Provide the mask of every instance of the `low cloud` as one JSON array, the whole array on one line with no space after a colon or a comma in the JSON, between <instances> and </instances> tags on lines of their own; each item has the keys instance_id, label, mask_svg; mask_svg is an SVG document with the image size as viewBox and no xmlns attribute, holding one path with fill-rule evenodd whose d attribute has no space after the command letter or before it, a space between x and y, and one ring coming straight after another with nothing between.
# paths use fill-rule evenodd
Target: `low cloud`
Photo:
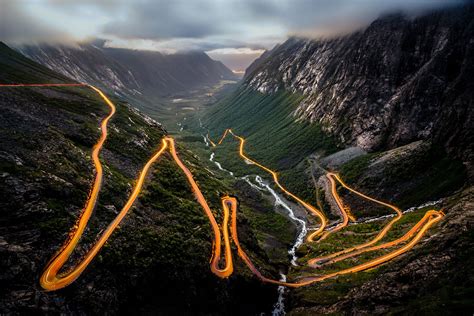
<instances>
[{"instance_id":1,"label":"low cloud","mask_svg":"<svg viewBox=\"0 0 474 316\"><path fill-rule=\"evenodd\" d=\"M0 12L0 35L3 40L12 41L56 41L87 36L102 37L114 40L139 40L154 41L160 43L173 41L182 45L185 40L192 46L210 46L206 49L214 49L227 47L240 48L232 45L243 43L254 46L259 45L269 48L289 35L299 35L317 37L349 32L367 24L382 14L394 11L402 11L412 15L445 6L460 4L464 0L259 0L139 0L135 1L119 0L85 1L64 0L11 1L3 0Z\"/></svg>"},{"instance_id":2,"label":"low cloud","mask_svg":"<svg viewBox=\"0 0 474 316\"><path fill-rule=\"evenodd\" d=\"M105 25L103 29L103 33L129 39L129 38L159 40L174 38L201 38L206 36L215 35L220 33L220 23L213 23L214 17L211 16L213 11L212 1L201 0L191 1L184 1L180 0L174 1L158 0L160 1L142 1L138 3L132 2L129 4L122 3L121 5L126 8L126 15L111 22Z\"/></svg>"},{"instance_id":3,"label":"low cloud","mask_svg":"<svg viewBox=\"0 0 474 316\"><path fill-rule=\"evenodd\" d=\"M416 15L438 8L462 4L469 0L289 0L135 0L104 0L100 1L86 0L46 0L26 1L0 0L0 40L13 43L36 42L68 42L72 39L105 38L108 46L158 50L170 53L183 50L199 50L208 52L217 59L223 60L234 69L242 68L252 54L245 54L238 49L249 48L257 55L264 49L268 49L290 36L300 36L313 38L333 36L354 31L367 25L379 16L395 11ZM232 53L223 54L222 49L233 49Z\"/></svg>"},{"instance_id":4,"label":"low cloud","mask_svg":"<svg viewBox=\"0 0 474 316\"><path fill-rule=\"evenodd\" d=\"M54 42L69 43L73 40L69 35L56 29L48 23L37 18L26 12L21 6L19 1L9 1L5 0L1 2L0 15L0 40L10 43L18 44L22 43L43 42Z\"/></svg>"},{"instance_id":5,"label":"low cloud","mask_svg":"<svg viewBox=\"0 0 474 316\"><path fill-rule=\"evenodd\" d=\"M126 8L127 14L116 20L109 22L103 29L104 33L126 39L135 38L159 41L171 38L184 38L201 39L214 36L226 36L232 38L242 38L263 39L276 34L285 35L324 36L353 31L369 23L380 15L393 11L401 11L411 15L449 5L461 4L462 0L394 0L388 1L370 0L224 0L176 0L172 1L162 0L157 1L145 0L138 3L120 3Z\"/></svg>"}]
</instances>

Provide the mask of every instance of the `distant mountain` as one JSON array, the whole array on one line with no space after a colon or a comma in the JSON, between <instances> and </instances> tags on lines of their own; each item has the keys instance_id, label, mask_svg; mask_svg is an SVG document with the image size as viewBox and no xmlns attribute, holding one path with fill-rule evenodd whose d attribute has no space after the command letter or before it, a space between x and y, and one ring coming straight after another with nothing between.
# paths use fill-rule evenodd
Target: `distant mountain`
<instances>
[{"instance_id":1,"label":"distant mountain","mask_svg":"<svg viewBox=\"0 0 474 316\"><path fill-rule=\"evenodd\" d=\"M161 97L186 92L193 89L197 89L216 84L221 80L226 79L236 80L237 76L221 62L213 60L203 52L187 52L172 54L163 54L159 52L109 48L104 47L100 41L96 41L88 43L83 43L73 46L40 44L42 45L24 45L16 48L25 55L57 72L79 81L90 83L109 89L113 89L117 93L128 96L143 95L147 97Z\"/></svg>"},{"instance_id":2,"label":"distant mountain","mask_svg":"<svg viewBox=\"0 0 474 316\"><path fill-rule=\"evenodd\" d=\"M139 86L139 90L147 94L152 94L158 91L164 95L168 95L193 89L208 85L213 85L217 83L221 80L229 79L236 80L237 76L221 62L212 60L208 55L203 52L191 52L166 55L159 52L109 48L102 49L105 54L128 68Z\"/></svg>"}]
</instances>

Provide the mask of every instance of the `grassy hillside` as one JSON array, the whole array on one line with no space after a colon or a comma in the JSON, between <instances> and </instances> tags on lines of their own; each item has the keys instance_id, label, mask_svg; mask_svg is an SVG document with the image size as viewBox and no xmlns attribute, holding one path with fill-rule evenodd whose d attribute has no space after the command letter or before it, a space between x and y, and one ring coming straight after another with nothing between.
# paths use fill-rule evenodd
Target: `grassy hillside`
<instances>
[{"instance_id":1,"label":"grassy hillside","mask_svg":"<svg viewBox=\"0 0 474 316\"><path fill-rule=\"evenodd\" d=\"M246 151L252 157L279 172L285 185L304 196L311 199L314 195L314 190L308 185L309 175L304 173L308 166L305 160L308 155L317 152L328 154L337 150L337 146L333 140L322 132L320 126L303 122L296 122L292 114L301 98L299 95L281 92L271 95L264 95L252 90L240 88L232 94L215 104L202 114L201 119L203 126L209 129L211 137L215 140L219 138L226 128L231 128L237 134L246 138ZM221 148L216 149L216 159L229 169L241 174L248 174L249 166L242 162L237 155L237 143L229 138ZM199 128L195 121L194 128L198 132ZM252 172L259 172L255 167ZM200 133L206 133L201 128Z\"/></svg>"},{"instance_id":2,"label":"grassy hillside","mask_svg":"<svg viewBox=\"0 0 474 316\"><path fill-rule=\"evenodd\" d=\"M418 310L435 310L444 305L464 310L473 305L465 300L472 288L472 280L463 281L467 286L455 295L447 293L455 287L453 281L445 285L444 268L423 267L426 276L429 269L436 270L437 275L430 281L419 282L417 259L430 263L430 256L423 256L432 251L436 260L447 258L448 271L468 271L465 264L466 256L464 252L458 257L444 255L448 245L462 233L450 227L456 223L465 228L470 213L452 212L453 208L462 209L463 204L456 205L459 192L466 187L467 180L466 167L458 160L452 158L439 146L419 141L387 151L365 154L346 161L335 168L350 185L376 198L391 202L404 209L426 202L445 198L430 208L442 209L448 214L441 227L436 226L428 232L428 239L408 254L380 267L367 271L327 280L308 287L291 290L287 298L288 310L295 315L311 315L359 309L372 311L380 305L385 312L398 304L383 297L372 303L370 294L363 294L376 283L387 279L387 274L396 276L400 270L411 277L401 280L397 279L374 290L387 294L395 293ZM279 171L284 185L305 198L314 202L315 191L308 174L305 157L315 152L324 156L339 150L334 141L322 133L318 125L296 122L291 114L302 97L285 92L266 95L241 89L209 108L201 117L201 122L209 131L213 139L217 140L226 128L231 128L238 134L246 138L246 150L251 157ZM304 275L314 275L315 269L306 267L306 260L363 242L380 231L387 220L349 225L339 233L332 235L321 243L305 244L298 249L299 267L290 267L289 279L295 279ZM255 166L245 164L238 156L238 142L228 140L214 150L216 158L223 166L239 175L261 173ZM371 204L338 188L339 193L357 218L386 215L387 210ZM383 241L394 240L410 229L424 214L429 208L423 208L407 214L395 225ZM321 274L349 267L383 254L379 251L319 269L316 273ZM452 254L473 242L463 237ZM423 303L418 303L410 293L419 293L423 298ZM447 304L454 296L459 302ZM398 305L399 311L407 311L405 307ZM452 274L458 279L462 273L457 272ZM440 240L430 242L436 235ZM434 299L430 304L424 305L429 299ZM365 301L356 299L365 295ZM340 302L345 302L343 308L339 307ZM205 129L201 129L201 133L206 133ZM412 291L403 291L409 287Z\"/></svg>"},{"instance_id":3,"label":"grassy hillside","mask_svg":"<svg viewBox=\"0 0 474 316\"><path fill-rule=\"evenodd\" d=\"M275 169L289 169L301 162L302 158L318 150L328 153L336 149L334 142L320 131L320 127L316 124L300 123L296 122L292 114L301 97L287 92L279 92L274 95L264 95L254 91L240 89L233 94L213 106L208 112L203 115L202 121L204 125L209 128L211 136L215 138L221 135L226 128L231 128L238 134L248 139L247 150L254 157L269 164Z\"/></svg>"},{"instance_id":4,"label":"grassy hillside","mask_svg":"<svg viewBox=\"0 0 474 316\"><path fill-rule=\"evenodd\" d=\"M139 312L186 313L219 314L238 311L242 313L257 313L270 310L276 296L276 287L263 285L255 279L236 257L236 273L228 280L220 280L209 270L209 259L212 253L212 239L210 226L184 177L168 155L161 158L155 165L135 205L97 257L78 280L65 289L55 292L43 292L38 281L44 267L66 239L80 213L87 196L94 173L90 156L92 148L99 136L99 123L109 110L97 93L85 87L29 88L0 88L0 198L0 279L2 283L0 294L0 311L7 313L94 313ZM113 99L118 111L109 123L109 135L101 155L104 171L104 180L97 206L79 246L70 262L76 263L122 207L142 166L157 149L166 131L118 99ZM255 259L263 264L267 274L278 276L276 269L268 263L267 253L262 249L256 220L268 225L275 216L271 211L253 208L251 202L242 205L242 213L238 216L242 243ZM3 45L0 55L2 69L1 82L25 82L29 83L64 82L61 77L26 59ZM197 179L219 222L221 218L219 193L236 191L204 169L198 158L179 144L177 150ZM202 301L213 302L202 307ZM287 221L281 229L286 230Z\"/></svg>"}]
</instances>

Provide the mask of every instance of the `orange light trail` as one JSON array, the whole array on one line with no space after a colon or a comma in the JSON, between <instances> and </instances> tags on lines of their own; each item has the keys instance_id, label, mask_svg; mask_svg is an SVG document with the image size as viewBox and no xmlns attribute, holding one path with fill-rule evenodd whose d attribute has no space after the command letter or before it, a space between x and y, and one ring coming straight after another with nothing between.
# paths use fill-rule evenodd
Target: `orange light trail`
<instances>
[{"instance_id":1,"label":"orange light trail","mask_svg":"<svg viewBox=\"0 0 474 316\"><path fill-rule=\"evenodd\" d=\"M175 147L174 139L170 137L165 137L166 141L170 144L170 150L174 159L177 164L185 174L199 203L204 210L212 226L214 237L214 241L213 254L211 260L211 271L218 276L224 278L230 276L233 271L233 266L232 255L228 231L228 220L229 214L224 207L224 214L223 229L225 253L225 260L226 264L223 269L219 269L219 262L221 255L221 237L219 227L215 218L207 202L189 170L178 157Z\"/></svg>"},{"instance_id":2,"label":"orange light trail","mask_svg":"<svg viewBox=\"0 0 474 316\"><path fill-rule=\"evenodd\" d=\"M307 263L311 266L316 266L318 261L324 261L341 256L354 251L358 251L358 255L359 254L366 251L360 251L375 244L383 238L384 238L395 222L401 219L402 215L402 211L395 206L378 200L370 197L349 187L337 174L333 173L328 173L330 176L335 178L344 188L357 195L367 200L371 201L389 208L395 211L397 215L389 222L385 226L374 238L369 241L359 245L357 245L329 255L317 258L312 259ZM341 200L334 187L332 191L333 196L339 205ZM336 262L341 260L334 259L332 262Z\"/></svg>"},{"instance_id":3,"label":"orange light trail","mask_svg":"<svg viewBox=\"0 0 474 316\"><path fill-rule=\"evenodd\" d=\"M285 282L268 278L262 275L258 269L254 265L240 244L237 231L237 219L236 215L237 211L237 200L232 197L226 196L222 198L224 210L230 206L232 209L232 233L233 239L238 251L239 255L249 268L258 278L264 282L295 288L305 286L331 278L343 275L362 271L370 269L387 262L400 255L412 249L420 240L429 228L444 217L444 213L440 211L428 211L422 220L416 225L418 232L410 242L398 249L359 265L332 273L304 278L296 282ZM399 239L404 239L404 241L409 239L408 235L412 236L417 230L413 229L403 237ZM391 246L395 246L399 240L392 242ZM383 247L377 248L382 249Z\"/></svg>"},{"instance_id":4,"label":"orange light trail","mask_svg":"<svg viewBox=\"0 0 474 316\"><path fill-rule=\"evenodd\" d=\"M348 225L349 220L349 216L346 211L346 209L343 204L341 200L341 199L338 198L337 188L336 187L336 183L333 178L333 174L328 173L326 176L329 180L331 184L331 192L337 204L343 219L343 221L335 227L329 231L324 232L320 238L319 241L324 240L330 233L334 233L342 229Z\"/></svg>"},{"instance_id":5,"label":"orange light trail","mask_svg":"<svg viewBox=\"0 0 474 316\"><path fill-rule=\"evenodd\" d=\"M299 287L308 285L341 275L357 272L373 268L390 260L412 249L419 241L430 227L441 219L445 214L441 211L429 210L418 223L403 236L396 240L379 245L373 246L385 236L391 228L402 216L401 210L395 206L370 197L350 187L335 173L329 172L326 175L331 183L331 192L341 212L344 221L331 230L324 232L319 240L326 238L328 234L338 231L347 226L349 219L352 215L347 213L340 197L337 192L335 180L346 189L355 194L365 199L387 207L395 211L397 216L392 220L379 232L375 238L365 243L322 257L308 260L308 266L313 267L319 267L318 261L333 259L325 263L333 263L367 252L394 247L411 239L412 240L400 248L364 263L359 265L332 273L320 276L308 277L296 282L283 282L278 280L270 279L262 275L254 265L241 246L238 238L236 218L237 208L237 199L227 196L222 198L224 210L224 215L229 213L225 210L230 206L232 209L232 234L234 243L237 247L238 253L241 258L255 275L264 282L291 287ZM239 151L239 155L245 160L249 161L271 174L276 185L284 192L296 200L306 208L321 219L321 227L307 238L308 243L313 241L315 236L320 235L326 225L325 216L318 210L305 202L287 190L279 183L277 173L270 169L249 158L245 153L244 149L245 139L233 133L231 129L227 129L217 144L221 144L228 133L232 134L240 142ZM213 147L216 146L208 136L208 138Z\"/></svg>"},{"instance_id":6,"label":"orange light trail","mask_svg":"<svg viewBox=\"0 0 474 316\"><path fill-rule=\"evenodd\" d=\"M227 129L217 144L221 144L229 133L240 141L239 154L244 160L248 161L271 174L276 185L286 194L295 200L320 219L321 223L319 228L307 238L308 242L313 241L316 236L326 237L329 232L336 232L346 226L351 215L347 213L336 189L336 181L340 183L343 187L365 199L388 207L396 212L397 216L384 227L375 238L367 242L324 257L309 260L308 266L319 266L318 261L329 259L331 263L346 259L365 252L394 247L402 243L407 243L400 248L364 263L353 267L328 274L306 277L295 282L282 282L265 277L257 269L241 246L238 238L237 225L237 211L238 203L235 197L225 196L221 199L223 212L222 235L217 221L191 172L180 159L176 151L174 139L168 135L163 138L161 146L147 162L141 171L130 196L120 212L78 264L67 272L59 273L71 255L81 238L96 204L99 194L103 176L103 170L99 157L100 152L107 138L107 126L109 121L114 115L116 110L115 106L102 91L92 85L80 84L0 84L0 87L59 87L86 86L96 91L109 107L110 112L100 123L101 135L98 141L94 146L92 152L92 158L96 173L88 198L83 209L66 242L48 264L40 278L40 285L47 290L57 290L65 287L75 281L87 267L110 237L133 205L141 191L147 174L153 163L168 149L173 159L185 175L199 203L203 209L211 224L214 237L212 253L210 264L212 272L223 279L233 274L232 252L228 227L230 218L231 235L239 256L259 279L265 282L292 287L300 287L341 275L367 270L384 263L412 249L419 241L430 227L441 219L445 214L441 211L431 210L411 229L403 236L393 241L378 245L374 245L383 238L395 222L401 218L402 212L396 207L387 203L374 199L347 186L337 174L331 172L326 175L331 183L331 192L341 212L343 219L341 223L331 230L324 232L327 222L324 214L289 191L279 183L278 176L276 172L248 157L244 150L245 139L234 134L231 129ZM222 241L222 236L224 243L224 256L225 266L220 268ZM212 147L216 145L207 135Z\"/></svg>"},{"instance_id":7,"label":"orange light trail","mask_svg":"<svg viewBox=\"0 0 474 316\"><path fill-rule=\"evenodd\" d=\"M67 273L60 273L60 271L71 255L81 238L97 202L103 178L103 168L99 158L99 155L108 135L107 128L108 123L116 111L116 107L101 90L93 86L85 84L8 84L4 85L0 84L0 87L59 87L86 86L94 90L103 99L110 109L109 115L101 121L101 135L98 141L93 147L92 158L96 172L95 178L86 203L66 242L48 264L40 278L40 285L47 290L57 290L65 287L75 281L87 267L103 246L131 208L140 193L147 174L152 164L168 149L177 164L185 174L195 194L198 201L203 208L213 228L214 238L213 255L211 259L211 269L213 273L222 278L230 276L233 271L232 254L228 229L229 214L224 214L223 225L223 232L225 252L225 267L220 269L219 264L221 257L221 235L219 227L213 214L197 184L193 178L192 174L179 158L176 152L174 139L170 137L163 138L161 147L144 166L136 182L133 190L122 210L102 234L93 246L86 254L80 263Z\"/></svg>"},{"instance_id":8,"label":"orange light trail","mask_svg":"<svg viewBox=\"0 0 474 316\"><path fill-rule=\"evenodd\" d=\"M319 210L313 206L307 203L289 191L283 186L281 185L279 181L277 172L276 172L252 159L247 156L244 150L245 143L245 139L233 133L232 129L226 129L218 144L221 144L225 138L229 133L237 139L238 139L240 143L239 150L239 154L244 160L248 161L262 169L271 174L274 182L283 192L295 200L306 208L310 212L318 217L321 223L318 229L308 236L307 239L308 242L314 241L314 238L319 235L323 232L327 224L327 220L324 214ZM209 139L214 148L216 146L209 137Z\"/></svg>"},{"instance_id":9,"label":"orange light trail","mask_svg":"<svg viewBox=\"0 0 474 316\"><path fill-rule=\"evenodd\" d=\"M442 216L445 214L439 211L430 210L426 212L422 219L418 221L418 223L411 228L406 234L399 238L395 240L382 244L370 247L360 248L344 254L344 253L337 256L333 256L334 259L324 262L324 264L328 264L338 262L361 254L362 253L383 249L390 248L407 241L425 224L432 218L438 216ZM315 267L321 266L323 264L318 264L317 262L325 259L327 257L318 258L312 259L308 261L308 265Z\"/></svg>"}]
</instances>

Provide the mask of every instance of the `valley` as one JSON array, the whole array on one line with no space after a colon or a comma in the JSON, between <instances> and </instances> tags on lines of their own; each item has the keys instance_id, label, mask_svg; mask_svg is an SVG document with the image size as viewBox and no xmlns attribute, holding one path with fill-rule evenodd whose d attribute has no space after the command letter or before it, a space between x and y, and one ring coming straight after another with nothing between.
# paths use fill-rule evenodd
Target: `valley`
<instances>
[{"instance_id":1,"label":"valley","mask_svg":"<svg viewBox=\"0 0 474 316\"><path fill-rule=\"evenodd\" d=\"M8 45L0 42L0 275L0 314L82 314L245 315L346 315L391 314L468 315L472 313L474 196L473 187L473 64L474 8L470 3L410 16L392 13L346 35L315 38L292 36L260 55L247 68L242 78L202 50L144 50L114 47L111 40L90 39L75 43L33 43ZM231 54L218 48L212 54Z\"/></svg>"},{"instance_id":2,"label":"valley","mask_svg":"<svg viewBox=\"0 0 474 316\"><path fill-rule=\"evenodd\" d=\"M348 187L337 174L331 173L326 174L332 185L332 194L338 206L343 218L342 223L325 231L327 224L326 218L321 211L308 204L283 187L280 183L276 172L253 160L246 155L244 149L245 140L241 137L234 134L231 129L226 129L221 139L216 143L208 138L213 147L221 144L225 139L227 135L231 135L240 141L239 154L243 160L251 165L255 165L272 175L274 182L280 190L308 210L313 215L319 218L319 228L307 236L307 242L314 242L317 236L322 240L348 225L349 216L355 221L348 213L336 191L336 181L346 189L366 199L390 208L397 212L398 216L388 223L374 239L366 243L326 256L309 260L308 265L312 267L317 267L322 263L337 262L361 253L386 248L392 248L414 237L410 243L398 250L358 266L321 277L312 277L302 282L292 283L273 280L262 276L239 244L237 230L237 199L227 196L221 197L223 210L222 239L220 229L207 202L189 170L179 158L176 152L173 137L163 137L162 146L145 165L130 196L121 211L78 265L66 275L57 276L59 271L68 259L79 241L85 229L96 204L102 181L103 175L102 166L99 159L99 154L107 137L107 124L116 112L115 106L105 95L102 91L92 86L88 86L99 94L104 101L110 108L110 114L102 120L101 125L102 134L98 142L94 145L92 155L96 171L96 176L85 207L67 241L51 261L42 276L40 282L42 287L47 290L56 290L64 287L75 281L93 259L123 219L139 195L149 168L163 153L168 147L175 161L185 174L198 201L204 209L213 229L214 237L214 245L211 268L212 272L220 277L225 278L232 274L233 268L230 242L228 230L229 216L232 216L232 237L240 255L252 272L265 282L292 287L297 287L306 285L336 276L365 270L383 263L411 249L421 238L429 227L441 219L444 214L433 210L427 212L420 222L411 229L406 235L395 241L373 247L369 247L382 240L395 222L401 218L402 212L396 207L369 197ZM87 86L83 84L7 84L0 87L54 87ZM224 240L225 256L225 268L221 269L219 267L222 240ZM230 215L229 207L233 210Z\"/></svg>"},{"instance_id":3,"label":"valley","mask_svg":"<svg viewBox=\"0 0 474 316\"><path fill-rule=\"evenodd\" d=\"M229 134L240 142L239 153L242 159L251 165L255 165L272 175L274 182L280 190L308 210L311 215L319 217L319 228L307 236L307 242L321 241L340 230L348 225L349 217L355 222L354 217L350 214L337 193L335 180L344 188L368 200L393 209L398 215L385 226L381 230L375 238L367 242L322 257L314 258L308 261L308 267L318 268L329 263L335 263L368 252L395 247L409 241L405 246L356 266L324 275L319 271L318 276L307 275L294 283L288 282L285 277L283 281L270 279L262 275L240 245L237 229L237 199L228 195L222 197L223 222L220 227L217 222L192 174L179 158L176 152L173 138L167 137L163 138L161 147L145 165L141 172L135 187L121 211L75 268L58 277L59 271L66 262L76 247L87 225L96 204L103 177L102 168L99 158L100 151L107 138L107 123L113 116L116 110L115 105L97 88L89 86L92 90L96 91L110 108L111 112L101 123L102 135L94 146L92 156L96 170L96 176L85 207L77 221L66 242L59 251L49 263L40 280L41 286L47 290L56 290L64 287L75 281L87 267L110 237L132 206L139 195L149 168L163 153L168 147L175 161L185 174L198 201L203 208L212 226L214 237L214 246L211 259L211 272L222 278L228 278L233 272L232 253L228 228L230 224L232 239L239 255L253 273L263 281L287 287L300 287L341 275L358 272L375 267L408 251L416 245L430 227L442 218L445 213L430 210L404 235L398 239L374 246L377 242L383 239L394 223L401 219L403 213L396 207L369 197L347 186L338 175L330 172L326 174L331 183L331 193L338 206L343 219L341 223L326 230L327 220L323 213L305 202L283 187L280 183L276 172L253 160L246 155L244 149L245 140L241 137L234 134L231 129L226 129L220 140L216 143L207 137L207 141L214 147L221 144ZM25 87L54 87L87 86L84 84L7 84L0 87L20 88ZM221 260L221 241L224 241L224 260ZM226 267L220 268L219 262L224 262ZM232 220L229 224L229 216ZM293 251L297 249L296 245Z\"/></svg>"}]
</instances>

